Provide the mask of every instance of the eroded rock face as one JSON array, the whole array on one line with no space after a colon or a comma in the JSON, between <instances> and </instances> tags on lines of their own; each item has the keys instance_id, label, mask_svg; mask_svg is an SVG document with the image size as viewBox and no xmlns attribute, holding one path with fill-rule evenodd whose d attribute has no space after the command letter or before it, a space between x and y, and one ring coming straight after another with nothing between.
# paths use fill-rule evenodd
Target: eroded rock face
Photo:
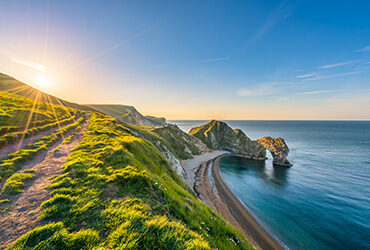
<instances>
[{"instance_id":1,"label":"eroded rock face","mask_svg":"<svg viewBox=\"0 0 370 250\"><path fill-rule=\"evenodd\" d=\"M264 147L256 141L252 140L244 134L241 130L237 129L234 130L225 123L217 120L213 120L208 123L201 126L192 128L188 133L198 138L211 149L216 150L226 150L243 157L262 160L266 159L266 151Z\"/></svg>"},{"instance_id":2,"label":"eroded rock face","mask_svg":"<svg viewBox=\"0 0 370 250\"><path fill-rule=\"evenodd\" d=\"M287 145L284 140L284 139L280 138L264 137L258 140L257 141L267 149L271 152L271 154L273 157L273 164L277 165L289 167L293 165L287 160L287 157L289 153L289 149Z\"/></svg>"}]
</instances>

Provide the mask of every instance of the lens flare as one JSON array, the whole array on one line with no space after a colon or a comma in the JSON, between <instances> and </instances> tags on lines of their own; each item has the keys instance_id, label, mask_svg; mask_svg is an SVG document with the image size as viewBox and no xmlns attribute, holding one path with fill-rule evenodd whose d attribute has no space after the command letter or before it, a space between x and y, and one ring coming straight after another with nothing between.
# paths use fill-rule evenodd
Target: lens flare
<instances>
[{"instance_id":1,"label":"lens flare","mask_svg":"<svg viewBox=\"0 0 370 250\"><path fill-rule=\"evenodd\" d=\"M48 87L50 83L48 78L42 75L37 77L35 82L38 87L43 87L41 88Z\"/></svg>"}]
</instances>

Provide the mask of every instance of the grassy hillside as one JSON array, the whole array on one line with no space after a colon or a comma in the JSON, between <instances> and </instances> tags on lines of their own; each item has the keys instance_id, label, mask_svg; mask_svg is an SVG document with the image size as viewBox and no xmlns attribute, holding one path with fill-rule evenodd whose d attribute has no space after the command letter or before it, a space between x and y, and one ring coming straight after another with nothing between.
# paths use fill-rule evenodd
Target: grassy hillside
<instances>
[{"instance_id":1,"label":"grassy hillside","mask_svg":"<svg viewBox=\"0 0 370 250\"><path fill-rule=\"evenodd\" d=\"M51 198L42 205L42 218L47 224L31 231L22 237L15 243L14 248L36 247L51 248L73 248L88 247L150 249L156 248L165 249L171 249L246 248L250 247L241 234L233 228L209 208L196 199L194 195L180 178L171 168L166 160L157 148L149 142L136 136L111 118L95 113L90 117L90 124L82 142L74 151L64 166L65 174L55 178L50 188L52 188Z\"/></svg>"},{"instance_id":2,"label":"grassy hillside","mask_svg":"<svg viewBox=\"0 0 370 250\"><path fill-rule=\"evenodd\" d=\"M81 143L76 147L64 165L64 173L54 178L50 187L50 199L41 205L41 218L43 226L35 228L18 239L10 248L17 249L92 249L120 249L124 248L141 249L208 249L212 248L227 249L247 249L251 247L241 234L208 207L198 200L193 192L173 169L160 149L164 144L180 158L186 146L190 152L196 153L198 149L191 146L191 139L187 138L189 144L184 147L177 147L175 141L185 136L169 125L168 131L163 128L157 132L155 128L123 124L113 118L96 112L89 112L89 125ZM85 116L80 111L56 105L40 102L31 99L0 91L1 99L1 127L15 127L12 132L3 129L3 136L9 137L9 134L36 128L30 135L34 135L43 126L58 123L66 119L72 119L54 130L49 127L41 131L54 131L25 146L0 161L0 173L3 178L0 182L4 185L1 196L19 194L24 186L34 177L33 170L19 171L23 164L51 146L57 140L77 129ZM0 196L0 205L11 206L11 201ZM23 138L16 137L12 143ZM19 116L19 112L25 115Z\"/></svg>"},{"instance_id":3,"label":"grassy hillside","mask_svg":"<svg viewBox=\"0 0 370 250\"><path fill-rule=\"evenodd\" d=\"M49 103L57 105L61 105L72 108L82 110L93 110L85 106L70 102L64 100L48 94L42 92L22 82L17 80L12 77L5 74L0 73L0 91L3 91L16 94L22 96L35 100L42 102Z\"/></svg>"},{"instance_id":4,"label":"grassy hillside","mask_svg":"<svg viewBox=\"0 0 370 250\"><path fill-rule=\"evenodd\" d=\"M8 147L6 146L20 143L27 138L38 134L42 132L52 131L54 132L43 136L22 148L0 160L0 181L6 179L18 170L24 162L31 159L39 152L48 148L57 140L77 127L84 119L80 111L58 105L54 105L49 103L40 102L13 94L0 91L0 148Z\"/></svg>"},{"instance_id":5,"label":"grassy hillside","mask_svg":"<svg viewBox=\"0 0 370 250\"><path fill-rule=\"evenodd\" d=\"M151 116L144 116L135 109L135 107L126 105L100 104L87 104L87 106L93 109L102 113L113 117L120 121L131 124L145 126L162 126L166 124L165 118L159 118Z\"/></svg>"}]
</instances>

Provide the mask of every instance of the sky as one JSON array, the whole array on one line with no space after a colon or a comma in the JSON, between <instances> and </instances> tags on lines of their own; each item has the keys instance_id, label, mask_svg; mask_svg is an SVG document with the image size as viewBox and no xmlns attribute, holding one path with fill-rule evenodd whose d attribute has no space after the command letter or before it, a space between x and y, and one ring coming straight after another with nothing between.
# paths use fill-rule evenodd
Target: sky
<instances>
[{"instance_id":1,"label":"sky","mask_svg":"<svg viewBox=\"0 0 370 250\"><path fill-rule=\"evenodd\" d=\"M85 104L118 104L133 105L142 113L174 119L299 120L370 120L370 1L316 1L310 0L270 1L117 1L37 1L1 0L0 5L0 72L10 75L48 93L70 101Z\"/></svg>"}]
</instances>

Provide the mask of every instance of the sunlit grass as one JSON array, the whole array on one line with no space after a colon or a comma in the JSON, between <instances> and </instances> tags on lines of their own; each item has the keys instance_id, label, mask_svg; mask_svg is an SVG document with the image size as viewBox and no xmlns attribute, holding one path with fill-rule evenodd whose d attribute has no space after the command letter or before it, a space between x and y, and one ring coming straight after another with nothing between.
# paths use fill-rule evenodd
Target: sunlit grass
<instances>
[{"instance_id":1,"label":"sunlit grass","mask_svg":"<svg viewBox=\"0 0 370 250\"><path fill-rule=\"evenodd\" d=\"M246 249L251 247L239 232L227 223L219 216L197 199L182 180L173 170L161 153L153 144L146 140L138 137L131 131L110 118L95 113L90 115L90 123L83 140L74 150L64 167L65 173L55 178L50 186L52 190L50 199L42 204L42 219L49 224L31 231L16 242L15 247L24 248L45 246L49 248L58 245L65 247L71 247L75 244L73 240L75 234L90 235L92 240L81 241L80 247L85 248L93 245L101 249L119 248L146 249L207 249L211 248L228 249Z\"/></svg>"},{"instance_id":2,"label":"sunlit grass","mask_svg":"<svg viewBox=\"0 0 370 250\"><path fill-rule=\"evenodd\" d=\"M23 190L20 189L24 187L24 182L33 178L34 176L34 170L32 169L28 169L30 170L26 170L18 172L13 175L9 178L8 178L3 187L1 191L2 193L10 195L14 195L19 193L23 191Z\"/></svg>"}]
</instances>

